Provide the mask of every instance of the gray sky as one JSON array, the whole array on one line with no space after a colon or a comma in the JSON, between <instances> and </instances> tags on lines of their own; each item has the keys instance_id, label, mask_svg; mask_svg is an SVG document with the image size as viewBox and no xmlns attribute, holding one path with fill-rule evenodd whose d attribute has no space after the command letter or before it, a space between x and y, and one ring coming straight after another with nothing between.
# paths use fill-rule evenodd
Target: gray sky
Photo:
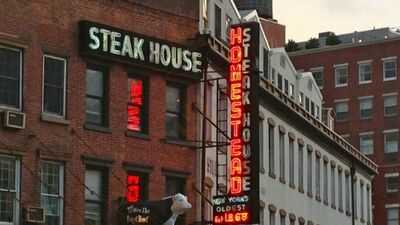
<instances>
[{"instance_id":1,"label":"gray sky","mask_svg":"<svg viewBox=\"0 0 400 225\"><path fill-rule=\"evenodd\" d=\"M274 17L280 23L286 25L286 39L293 39L296 41L303 41L307 40L311 37L317 37L319 32L332 31L338 34L372 29L375 25L376 28L385 27L391 27L400 26L400 0L305 0L301 1L295 0L274 0Z\"/></svg>"}]
</instances>

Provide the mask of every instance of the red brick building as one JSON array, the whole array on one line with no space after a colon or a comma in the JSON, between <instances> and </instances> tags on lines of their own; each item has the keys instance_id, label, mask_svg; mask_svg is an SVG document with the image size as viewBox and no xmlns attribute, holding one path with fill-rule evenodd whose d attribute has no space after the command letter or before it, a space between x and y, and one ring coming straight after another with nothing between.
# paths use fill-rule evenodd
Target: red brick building
<instances>
[{"instance_id":1,"label":"red brick building","mask_svg":"<svg viewBox=\"0 0 400 225\"><path fill-rule=\"evenodd\" d=\"M399 190L400 155L398 146L400 121L399 100L398 96L400 84L398 64L400 56L400 38L390 38L386 36L379 40L343 44L299 51L290 53L293 63L298 70L311 71L322 90L325 107L332 107L336 113L335 130L341 134L378 164L380 173L374 180L373 200L374 224L380 225L389 224L399 224L399 205L400 201Z\"/></svg>"},{"instance_id":2,"label":"red brick building","mask_svg":"<svg viewBox=\"0 0 400 225\"><path fill-rule=\"evenodd\" d=\"M3 116L10 112L23 113L27 116L24 130L6 127L6 117L3 117L0 132L0 224L21 224L29 218L23 218L23 209L31 207L41 207L45 209L46 224L118 224L126 218L118 212L122 200L128 195L130 201L143 200L157 200L177 192L185 193L192 205L196 206L196 197L193 187L196 177L196 150L186 141L195 139L196 116L192 109L200 76L200 55L194 50L188 50L190 39L194 38L198 29L198 15L196 1L151 1L117 0L67 0L63 1L4 1L0 8L0 107ZM185 218L185 225L195 222L195 208ZM84 20L93 22L87 30L78 24ZM150 45L155 48L154 52L140 49ZM86 47L82 47L85 38L89 39ZM82 51L89 46L91 51ZM9 119L13 123L13 114Z\"/></svg>"}]
</instances>

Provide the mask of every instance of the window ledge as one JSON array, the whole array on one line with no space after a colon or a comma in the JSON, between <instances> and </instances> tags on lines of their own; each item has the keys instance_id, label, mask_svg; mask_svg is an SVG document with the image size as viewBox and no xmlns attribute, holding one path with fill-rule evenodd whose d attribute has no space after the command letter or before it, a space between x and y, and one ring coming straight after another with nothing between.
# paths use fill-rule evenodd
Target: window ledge
<instances>
[{"instance_id":1,"label":"window ledge","mask_svg":"<svg viewBox=\"0 0 400 225\"><path fill-rule=\"evenodd\" d=\"M390 119L398 117L397 116L397 112L396 114L388 115L384 115L385 120L386 119Z\"/></svg>"},{"instance_id":2,"label":"window ledge","mask_svg":"<svg viewBox=\"0 0 400 225\"><path fill-rule=\"evenodd\" d=\"M69 125L70 123L70 121L63 118L59 116L53 115L47 113L43 113L42 111L41 116L41 120L46 122L62 124L63 125Z\"/></svg>"},{"instance_id":3,"label":"window ledge","mask_svg":"<svg viewBox=\"0 0 400 225\"><path fill-rule=\"evenodd\" d=\"M89 124L85 123L83 127L88 130L101 132L104 133L112 133L110 128L97 125L91 124Z\"/></svg>"},{"instance_id":4,"label":"window ledge","mask_svg":"<svg viewBox=\"0 0 400 225\"><path fill-rule=\"evenodd\" d=\"M372 115L371 117L360 117L361 122L362 121L366 121L371 120L373 119Z\"/></svg>"},{"instance_id":5,"label":"window ledge","mask_svg":"<svg viewBox=\"0 0 400 225\"><path fill-rule=\"evenodd\" d=\"M388 81L392 81L397 80L397 77L393 77L395 78L384 78L384 82Z\"/></svg>"},{"instance_id":6,"label":"window ledge","mask_svg":"<svg viewBox=\"0 0 400 225\"><path fill-rule=\"evenodd\" d=\"M359 85L368 84L372 83L372 80L367 80L369 81L361 81L360 80Z\"/></svg>"},{"instance_id":7,"label":"window ledge","mask_svg":"<svg viewBox=\"0 0 400 225\"><path fill-rule=\"evenodd\" d=\"M193 143L186 140L178 139L164 138L166 139L160 139L161 142L168 144L172 144L181 146L186 147L193 148L197 147L196 144Z\"/></svg>"},{"instance_id":8,"label":"window ledge","mask_svg":"<svg viewBox=\"0 0 400 225\"><path fill-rule=\"evenodd\" d=\"M128 130L125 133L127 137L133 137L145 140L150 140L150 138L148 134L140 133Z\"/></svg>"}]
</instances>

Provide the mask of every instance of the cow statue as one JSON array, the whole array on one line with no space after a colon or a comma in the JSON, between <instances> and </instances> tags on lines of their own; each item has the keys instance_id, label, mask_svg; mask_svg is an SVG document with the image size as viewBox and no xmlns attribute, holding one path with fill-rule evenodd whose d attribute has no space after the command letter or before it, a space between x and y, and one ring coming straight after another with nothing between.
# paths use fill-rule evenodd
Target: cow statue
<instances>
[{"instance_id":1,"label":"cow statue","mask_svg":"<svg viewBox=\"0 0 400 225\"><path fill-rule=\"evenodd\" d=\"M127 225L174 225L179 215L181 215L185 213L192 208L192 205L188 202L187 197L179 193L172 196L166 197L159 201L153 201L141 202L131 205L127 207Z\"/></svg>"}]
</instances>

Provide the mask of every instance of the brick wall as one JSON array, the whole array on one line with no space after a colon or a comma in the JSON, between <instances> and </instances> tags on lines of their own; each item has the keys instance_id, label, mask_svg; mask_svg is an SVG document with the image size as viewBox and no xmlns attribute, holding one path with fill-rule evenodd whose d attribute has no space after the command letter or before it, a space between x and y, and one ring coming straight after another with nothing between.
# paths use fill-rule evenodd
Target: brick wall
<instances>
[{"instance_id":1,"label":"brick wall","mask_svg":"<svg viewBox=\"0 0 400 225\"><path fill-rule=\"evenodd\" d=\"M133 1L89 0L41 0L35 1L23 0L21 1L5 1L0 8L0 43L23 48L23 110L27 115L27 128L23 130L13 130L0 128L0 141L6 145L0 144L1 152L14 154L22 156L21 192L21 201L22 207L40 204L40 182L25 167L31 168L34 172L39 173L39 163L41 159L50 159L65 162L65 200L64 225L84 224L84 187L79 183L84 182L85 165L81 159L82 155L113 161L109 170L107 224L116 224L118 204L117 199L125 195L125 186L116 177L125 182L126 172L122 166L123 162L154 167L149 177L149 198L154 200L163 197L165 192L165 177L162 173L162 169L178 171L189 174L186 185L189 201L195 206L195 196L192 186L195 181L196 167L196 150L184 146L164 143L165 133L165 97L166 81L178 80L187 84L186 108L187 138L193 140L195 136L195 114L191 109L191 104L195 101L196 83L164 73L152 71L148 71L150 87L149 98L149 139L126 137L126 105L128 100L127 79L127 69L135 71L136 67L81 57L78 52L78 21L84 19L187 45L189 39L194 37L197 30L196 15L178 16L155 5L149 6L139 5ZM41 121L42 81L42 58L44 53L67 57L67 117L69 125ZM83 129L85 113L85 71L87 62L94 62L107 65L109 69L109 126L112 133L105 133ZM187 224L194 222L195 210L193 208L187 217ZM197 10L188 10L180 9L181 12L197 13ZM183 3L180 7L188 5Z\"/></svg>"}]
</instances>

